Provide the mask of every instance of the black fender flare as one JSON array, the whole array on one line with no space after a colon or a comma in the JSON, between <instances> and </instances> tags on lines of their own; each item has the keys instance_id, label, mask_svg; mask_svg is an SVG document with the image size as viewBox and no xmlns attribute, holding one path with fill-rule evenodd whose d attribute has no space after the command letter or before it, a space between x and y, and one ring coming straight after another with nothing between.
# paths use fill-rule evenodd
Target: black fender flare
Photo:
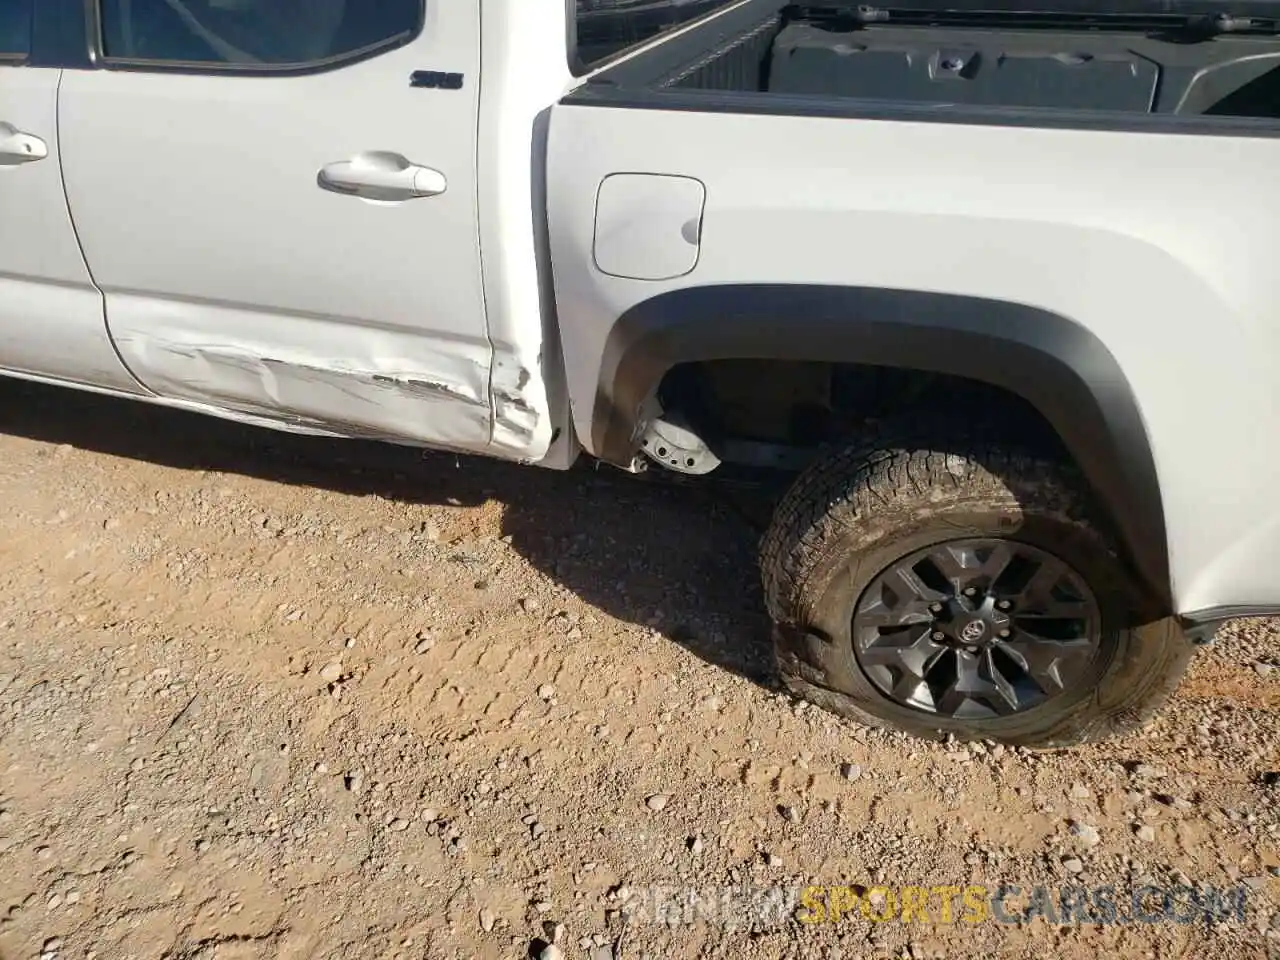
<instances>
[{"instance_id":1,"label":"black fender flare","mask_svg":"<svg viewBox=\"0 0 1280 960\"><path fill-rule=\"evenodd\" d=\"M671 368L681 363L725 359L771 359L863 363L966 377L1006 389L1032 404L1058 434L1110 514L1132 564L1166 611L1172 608L1166 526L1156 467L1138 403L1121 367L1104 342L1080 324L1056 313L1019 303L959 295L908 290L823 285L733 284L702 286L659 294L632 307L618 319L606 340L592 420L592 453L607 462L628 466L636 453L636 430L643 403Z\"/></svg>"}]
</instances>

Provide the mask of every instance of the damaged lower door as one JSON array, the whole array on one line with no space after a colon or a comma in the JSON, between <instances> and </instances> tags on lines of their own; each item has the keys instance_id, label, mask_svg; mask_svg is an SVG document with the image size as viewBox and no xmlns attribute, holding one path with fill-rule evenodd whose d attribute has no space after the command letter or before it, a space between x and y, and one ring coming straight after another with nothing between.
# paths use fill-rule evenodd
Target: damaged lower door
<instances>
[{"instance_id":1,"label":"damaged lower door","mask_svg":"<svg viewBox=\"0 0 1280 960\"><path fill-rule=\"evenodd\" d=\"M490 406L487 400L490 353L487 343L441 342L415 332L315 316L265 315L222 305L191 305L118 293L107 298L112 333L121 356L153 392L163 397L189 401L221 415L305 431L470 450L482 450L490 438Z\"/></svg>"},{"instance_id":2,"label":"damaged lower door","mask_svg":"<svg viewBox=\"0 0 1280 960\"><path fill-rule=\"evenodd\" d=\"M490 373L493 353L486 326L478 236L476 172L479 42L478 4L443 5L422 22L421 4L391 0L356 10L336 33L327 21L294 25L307 36L315 64L273 62L293 52L270 46L254 28L258 5L229 7L204 24L206 34L234 27L244 43L262 41L253 58L182 35L183 23L114 22L147 16L151 5L103 3L105 60L129 68L69 71L59 102L68 201L88 263L106 299L107 322L120 356L137 378L158 395L222 415L296 429L481 452L492 440ZM423 65L438 63L467 75L462 89L418 90L408 80Z\"/></svg>"}]
</instances>

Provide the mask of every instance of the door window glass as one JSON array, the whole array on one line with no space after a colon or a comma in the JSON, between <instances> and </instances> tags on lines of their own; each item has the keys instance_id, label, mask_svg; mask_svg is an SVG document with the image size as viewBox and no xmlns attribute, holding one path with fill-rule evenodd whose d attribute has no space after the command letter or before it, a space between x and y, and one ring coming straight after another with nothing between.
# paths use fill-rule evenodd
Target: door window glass
<instances>
[{"instance_id":1,"label":"door window glass","mask_svg":"<svg viewBox=\"0 0 1280 960\"><path fill-rule=\"evenodd\" d=\"M188 64L228 65L242 68L296 66L330 62L409 40L421 26L423 15L422 0L100 0L104 53L108 59Z\"/></svg>"},{"instance_id":2,"label":"door window glass","mask_svg":"<svg viewBox=\"0 0 1280 960\"><path fill-rule=\"evenodd\" d=\"M24 58L30 51L32 0L0 0L0 59Z\"/></svg>"}]
</instances>

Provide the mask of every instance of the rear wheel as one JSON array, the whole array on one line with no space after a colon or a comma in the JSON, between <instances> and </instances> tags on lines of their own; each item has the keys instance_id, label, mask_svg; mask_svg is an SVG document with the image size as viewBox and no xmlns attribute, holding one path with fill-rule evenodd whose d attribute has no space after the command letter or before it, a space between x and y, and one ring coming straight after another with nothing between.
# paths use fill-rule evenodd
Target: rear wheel
<instances>
[{"instance_id":1,"label":"rear wheel","mask_svg":"<svg viewBox=\"0 0 1280 960\"><path fill-rule=\"evenodd\" d=\"M782 681L794 693L862 723L890 726L924 737L945 734L1031 746L1060 746L1119 733L1143 723L1177 685L1193 648L1174 620L1153 608L1116 551L1075 468L1051 455L956 438L955 430L917 428L835 452L812 466L783 499L763 542L762 565Z\"/></svg>"}]
</instances>

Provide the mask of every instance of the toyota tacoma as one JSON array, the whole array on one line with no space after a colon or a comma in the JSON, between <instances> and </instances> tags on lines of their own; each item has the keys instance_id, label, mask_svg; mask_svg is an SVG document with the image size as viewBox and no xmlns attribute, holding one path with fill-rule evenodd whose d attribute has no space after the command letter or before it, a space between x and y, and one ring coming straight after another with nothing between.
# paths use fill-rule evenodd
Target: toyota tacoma
<instances>
[{"instance_id":1,"label":"toyota tacoma","mask_svg":"<svg viewBox=\"0 0 1280 960\"><path fill-rule=\"evenodd\" d=\"M889 0L883 5L813 0L1 0L0 5L0 373L295 431L446 449L563 470L580 459L702 483L786 480L760 553L781 681L794 693L868 725L1033 746L1065 745L1134 728L1162 704L1199 644L1226 618L1280 611L1280 455L1272 444L1280 375L1280 4L1267 0Z\"/></svg>"}]
</instances>

